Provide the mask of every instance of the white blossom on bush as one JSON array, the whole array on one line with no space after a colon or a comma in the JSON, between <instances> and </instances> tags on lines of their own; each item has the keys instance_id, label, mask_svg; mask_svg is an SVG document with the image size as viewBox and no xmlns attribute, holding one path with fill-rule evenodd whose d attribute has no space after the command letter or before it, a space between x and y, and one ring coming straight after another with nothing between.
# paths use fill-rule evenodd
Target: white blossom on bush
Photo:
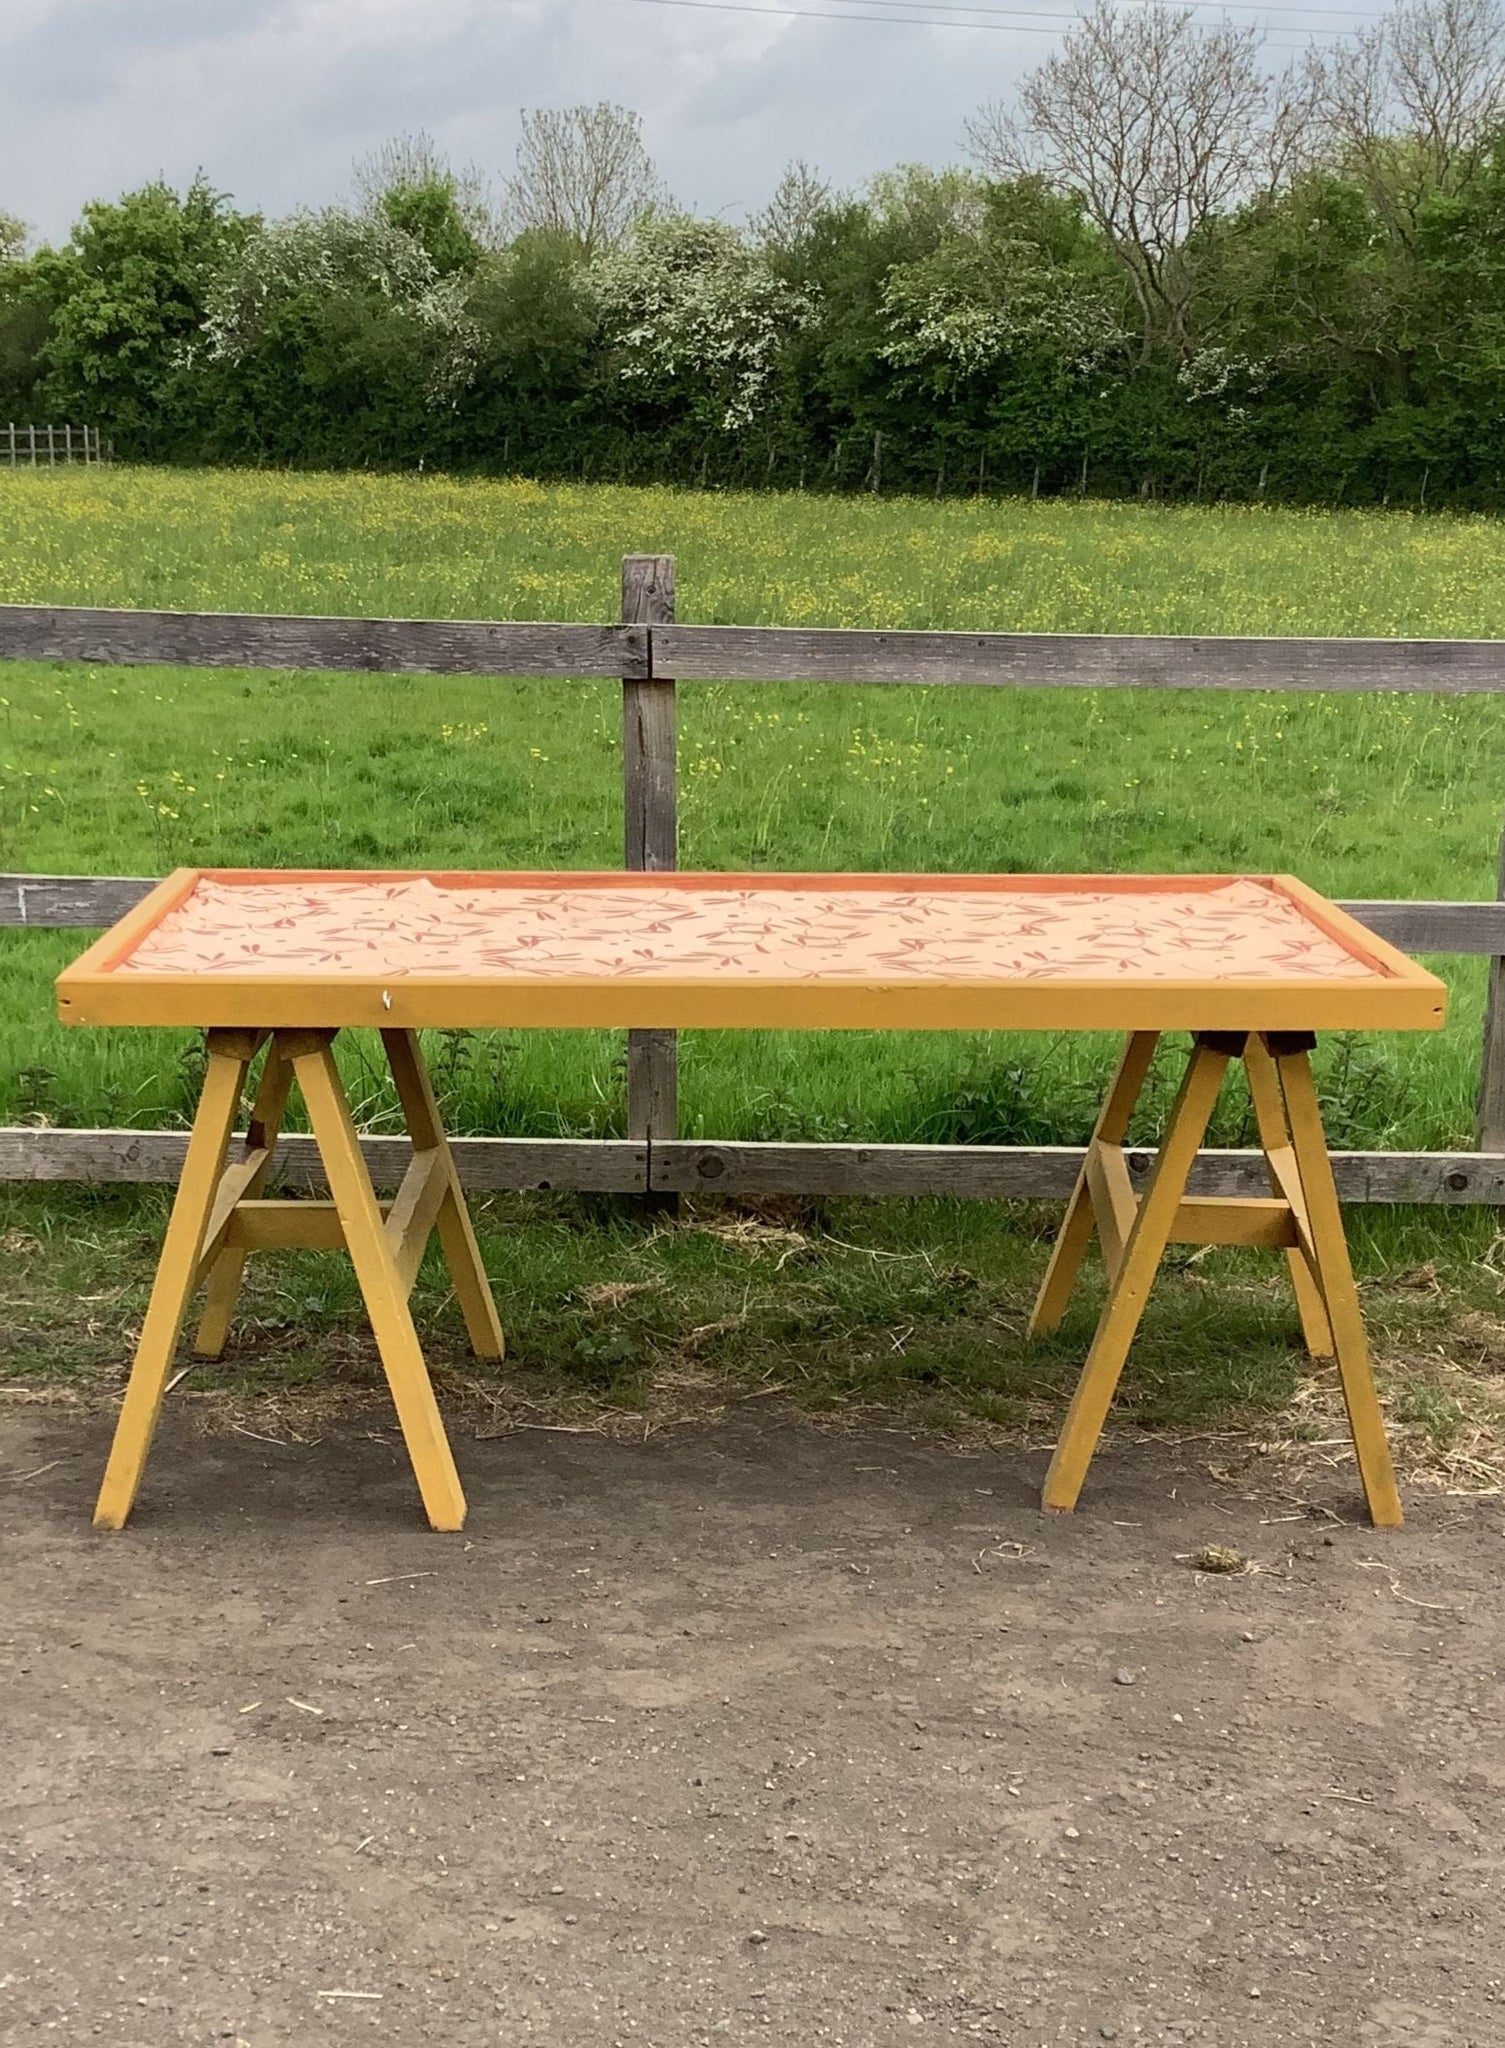
<instances>
[{"instance_id":1,"label":"white blossom on bush","mask_svg":"<svg viewBox=\"0 0 1505 2048\"><path fill-rule=\"evenodd\" d=\"M1084 373L1122 342L1122 322L1100 278L1051 262L1027 240L954 236L921 261L893 267L883 288L883 309L892 333L882 353L897 366L947 366L960 376L980 372L1024 351L1043 348L1067 358L1075 369Z\"/></svg>"},{"instance_id":2,"label":"white blossom on bush","mask_svg":"<svg viewBox=\"0 0 1505 2048\"><path fill-rule=\"evenodd\" d=\"M1280 364L1276 356L1256 357L1217 346L1206 346L1193 351L1177 369L1177 380L1190 400L1241 400L1261 393Z\"/></svg>"},{"instance_id":3,"label":"white blossom on bush","mask_svg":"<svg viewBox=\"0 0 1505 2048\"><path fill-rule=\"evenodd\" d=\"M736 228L721 222L671 216L642 221L625 247L596 259L587 271L587 285L601 320L603 337L618 377L655 395L686 397L714 425L731 433L750 427L768 401L780 355L789 339L812 321L815 309L809 295L779 276Z\"/></svg>"},{"instance_id":4,"label":"white blossom on bush","mask_svg":"<svg viewBox=\"0 0 1505 2048\"><path fill-rule=\"evenodd\" d=\"M211 360L236 363L250 353L281 309L300 295L322 303L340 297L383 300L415 323L428 342L428 396L451 397L471 380L480 352L481 332L466 310L471 283L464 274L441 275L420 240L378 215L331 210L299 214L263 228L251 237L212 295L198 342Z\"/></svg>"}]
</instances>

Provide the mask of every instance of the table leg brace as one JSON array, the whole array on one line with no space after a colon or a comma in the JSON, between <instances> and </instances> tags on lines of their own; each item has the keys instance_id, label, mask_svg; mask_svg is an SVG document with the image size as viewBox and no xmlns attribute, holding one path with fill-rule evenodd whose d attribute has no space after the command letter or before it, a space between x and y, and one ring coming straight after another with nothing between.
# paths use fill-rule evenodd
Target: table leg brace
<instances>
[{"instance_id":1,"label":"table leg brace","mask_svg":"<svg viewBox=\"0 0 1505 2048\"><path fill-rule=\"evenodd\" d=\"M1247 1083L1273 1192L1291 1201L1302 1241L1287 1250L1288 1266L1307 1350L1313 1358L1331 1359L1335 1356L1333 1338L1317 1274L1305 1197L1291 1142L1288 1118L1279 1075L1264 1037L1250 1036L1244 1054Z\"/></svg>"},{"instance_id":2,"label":"table leg brace","mask_svg":"<svg viewBox=\"0 0 1505 2048\"><path fill-rule=\"evenodd\" d=\"M1090 1191L1088 1166L1083 1162L1035 1304L1027 1333L1031 1336L1048 1334L1059 1327L1091 1238L1095 1220ZM1089 1143L1089 1156L1099 1144L1122 1146L1159 1042L1159 1033L1135 1033L1127 1041Z\"/></svg>"},{"instance_id":3,"label":"table leg brace","mask_svg":"<svg viewBox=\"0 0 1505 2048\"><path fill-rule=\"evenodd\" d=\"M1043 1505L1066 1511L1074 1508L1151 1285L1177 1217L1190 1169L1197 1155L1228 1064L1228 1055L1198 1042L1194 1049L1147 1187L1135 1213L1098 1327L1045 1480Z\"/></svg>"},{"instance_id":4,"label":"table leg brace","mask_svg":"<svg viewBox=\"0 0 1505 2048\"><path fill-rule=\"evenodd\" d=\"M1318 1103L1306 1051L1287 1051L1273 1034L1269 1040L1284 1097L1316 1263L1316 1274L1330 1328L1357 1461L1372 1522L1377 1526L1401 1526L1403 1514L1372 1368Z\"/></svg>"},{"instance_id":5,"label":"table leg brace","mask_svg":"<svg viewBox=\"0 0 1505 2048\"><path fill-rule=\"evenodd\" d=\"M249 1119L243 1158L251 1172L235 1199L258 1199L269 1178L292 1080L292 1070L274 1036L268 1047L264 1067ZM209 1272L207 1301L193 1343L194 1358L213 1362L223 1357L243 1280L247 1252L244 1247L225 1245L215 1256Z\"/></svg>"},{"instance_id":6,"label":"table leg brace","mask_svg":"<svg viewBox=\"0 0 1505 2048\"><path fill-rule=\"evenodd\" d=\"M281 1034L308 1111L343 1233L355 1269L427 1515L434 1529L454 1532L463 1527L466 1505L408 1304L408 1288L399 1274L334 1059L329 1033Z\"/></svg>"},{"instance_id":7,"label":"table leg brace","mask_svg":"<svg viewBox=\"0 0 1505 2048\"><path fill-rule=\"evenodd\" d=\"M155 1430L171 1363L198 1273L202 1246L219 1186L248 1068L263 1034L250 1031L223 1030L210 1032L205 1080L125 1396L94 1515L96 1528L122 1529L132 1507Z\"/></svg>"},{"instance_id":8,"label":"table leg brace","mask_svg":"<svg viewBox=\"0 0 1505 2048\"><path fill-rule=\"evenodd\" d=\"M498 1361L505 1355L505 1340L429 1077L414 1032L393 1030L381 1034L416 1155L436 1151L445 1190L435 1223L474 1353L480 1357Z\"/></svg>"}]
</instances>

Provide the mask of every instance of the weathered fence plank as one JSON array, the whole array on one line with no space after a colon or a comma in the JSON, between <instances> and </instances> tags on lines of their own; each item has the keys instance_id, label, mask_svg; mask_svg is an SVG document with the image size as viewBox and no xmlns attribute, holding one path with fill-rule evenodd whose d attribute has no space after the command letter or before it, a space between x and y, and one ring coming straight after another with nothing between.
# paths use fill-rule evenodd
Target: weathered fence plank
<instances>
[{"instance_id":1,"label":"weathered fence plank","mask_svg":"<svg viewBox=\"0 0 1505 2048\"><path fill-rule=\"evenodd\" d=\"M68 1130L0 1127L0 1182L175 1183L187 1147L187 1133L118 1129ZM455 1138L450 1143L464 1183L475 1190L589 1190L613 1193L642 1193L648 1189L647 1146L627 1140L575 1140ZM291 1133L278 1142L276 1184L293 1188L325 1186L312 1137ZM412 1154L406 1138L366 1137L361 1145L376 1185L396 1188Z\"/></svg>"},{"instance_id":2,"label":"weathered fence plank","mask_svg":"<svg viewBox=\"0 0 1505 2048\"><path fill-rule=\"evenodd\" d=\"M0 925L50 929L76 928L102 929L119 920L156 885L154 880L135 878L70 877L21 874L0 875Z\"/></svg>"},{"instance_id":3,"label":"weathered fence plank","mask_svg":"<svg viewBox=\"0 0 1505 2048\"><path fill-rule=\"evenodd\" d=\"M1505 641L1245 638L922 632L625 623L601 626L520 622L362 619L107 610L0 605L0 659L55 659L116 664L315 668L361 672L653 677L692 675L723 680L1363 691L1412 691L1448 694L1505 691Z\"/></svg>"},{"instance_id":4,"label":"weathered fence plank","mask_svg":"<svg viewBox=\"0 0 1505 2048\"><path fill-rule=\"evenodd\" d=\"M567 677L648 676L648 633L640 626L215 614L0 605L0 659L53 659L110 665L167 665L420 674Z\"/></svg>"},{"instance_id":5,"label":"weathered fence plank","mask_svg":"<svg viewBox=\"0 0 1505 2048\"><path fill-rule=\"evenodd\" d=\"M679 1143L651 1147L651 1184L679 1191L747 1196L781 1194L892 1196L938 1195L985 1199L1066 1199L1084 1157L1081 1148L817 1144ZM1505 1203L1505 1154L1449 1153L1333 1153L1333 1167L1343 1199L1356 1202ZM1262 1153L1210 1150L1199 1157L1190 1191L1206 1195L1266 1195L1270 1184ZM1142 1184L1155 1160L1153 1148L1126 1154L1133 1179Z\"/></svg>"},{"instance_id":6,"label":"weathered fence plank","mask_svg":"<svg viewBox=\"0 0 1505 2048\"><path fill-rule=\"evenodd\" d=\"M1505 948L1505 902L1444 902L1421 900L1347 900L1340 905L1377 935L1406 952L1469 955L1493 955Z\"/></svg>"},{"instance_id":7,"label":"weathered fence plank","mask_svg":"<svg viewBox=\"0 0 1505 2048\"><path fill-rule=\"evenodd\" d=\"M1309 639L1023 634L675 625L654 630L653 665L680 677L769 682L810 681L865 683L1353 691L1414 691L1450 694L1505 691L1505 641L1441 641L1319 638Z\"/></svg>"},{"instance_id":8,"label":"weathered fence plank","mask_svg":"<svg viewBox=\"0 0 1505 2048\"><path fill-rule=\"evenodd\" d=\"M650 1185L686 1193L749 1196L775 1195L941 1196L980 1199L1066 1199L1084 1157L1081 1148L680 1142L651 1147ZM1345 1201L1505 1205L1505 1155L1466 1153L1333 1153L1332 1160L1340 1194ZM1261 1153L1213 1150L1202 1154L1192 1176L1191 1193L1206 1195L1268 1195L1268 1173ZM1126 1154L1133 1179L1142 1185L1155 1159L1153 1148Z\"/></svg>"},{"instance_id":9,"label":"weathered fence plank","mask_svg":"<svg viewBox=\"0 0 1505 2048\"><path fill-rule=\"evenodd\" d=\"M679 1191L746 1196L780 1194L891 1196L943 1196L989 1199L1066 1199L1083 1159L1082 1148L803 1144L714 1144L682 1141L650 1148L650 1185ZM1345 1201L1505 1205L1505 1154L1451 1153L1335 1153L1331 1155L1340 1195ZM1192 1194L1264 1196L1269 1192L1268 1172L1261 1153L1211 1150L1201 1154L1189 1185ZM1133 1181L1143 1185L1155 1160L1153 1148L1126 1153Z\"/></svg>"},{"instance_id":10,"label":"weathered fence plank","mask_svg":"<svg viewBox=\"0 0 1505 2048\"><path fill-rule=\"evenodd\" d=\"M451 1142L465 1186L478 1190L547 1189L618 1193L662 1192L746 1196L778 1194L888 1196L942 1195L978 1199L1065 1199L1082 1161L1081 1148L670 1142L457 1138ZM0 1182L173 1183L180 1171L188 1137L178 1131L0 1128ZM1340 1193L1346 1201L1505 1205L1505 1154L1456 1153L1334 1153L1333 1162ZM1269 1190L1262 1154L1215 1150L1201 1156L1191 1187L1196 1194L1263 1195ZM312 1139L294 1134L279 1143L277 1185L322 1188ZM364 1138L363 1149L378 1186L397 1186L410 1156L405 1138ZM1127 1154L1132 1177L1142 1183L1154 1160L1152 1149Z\"/></svg>"}]
</instances>

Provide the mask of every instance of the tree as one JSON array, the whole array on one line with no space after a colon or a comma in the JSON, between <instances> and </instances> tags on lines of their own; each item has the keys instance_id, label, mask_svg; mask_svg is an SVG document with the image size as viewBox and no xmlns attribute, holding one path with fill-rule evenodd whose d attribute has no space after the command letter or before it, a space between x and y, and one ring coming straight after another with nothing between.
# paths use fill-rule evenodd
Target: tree
<instances>
[{"instance_id":1,"label":"tree","mask_svg":"<svg viewBox=\"0 0 1505 2048\"><path fill-rule=\"evenodd\" d=\"M392 455L430 409L448 404L470 383L481 338L468 310L469 275L442 272L419 237L395 225L382 214L362 215L331 209L277 222L251 237L218 282L202 325L202 352L207 363L235 373L233 386L263 423L285 419L323 418L318 444L351 452L351 423L386 419L392 431L375 430L382 454Z\"/></svg>"},{"instance_id":2,"label":"tree","mask_svg":"<svg viewBox=\"0 0 1505 2048\"><path fill-rule=\"evenodd\" d=\"M1330 51L1313 54L1307 71L1322 142L1339 167L1359 180L1390 232L1406 244L1415 242L1419 214L1431 194L1460 192L1483 161L1505 119L1505 11L1498 0L1402 0L1391 12Z\"/></svg>"},{"instance_id":3,"label":"tree","mask_svg":"<svg viewBox=\"0 0 1505 2048\"><path fill-rule=\"evenodd\" d=\"M197 396L185 362L218 276L258 223L233 211L226 198L197 177L182 196L160 181L113 201L87 204L65 250L40 252L32 261L37 291L52 304L49 332L41 351L44 402L57 414L91 421L112 434L123 452L168 454L181 434L191 434Z\"/></svg>"},{"instance_id":4,"label":"tree","mask_svg":"<svg viewBox=\"0 0 1505 2048\"><path fill-rule=\"evenodd\" d=\"M666 201L667 194L642 142L640 116L606 102L558 109L523 110L516 170L506 189L504 220L512 235L538 229L570 238L586 259L621 246L638 222Z\"/></svg>"},{"instance_id":5,"label":"tree","mask_svg":"<svg viewBox=\"0 0 1505 2048\"><path fill-rule=\"evenodd\" d=\"M473 275L482 257L482 246L464 218L452 182L432 181L424 184L393 187L382 198L381 216L389 225L416 240L423 248L440 276Z\"/></svg>"},{"instance_id":6,"label":"tree","mask_svg":"<svg viewBox=\"0 0 1505 2048\"><path fill-rule=\"evenodd\" d=\"M816 217L797 264L773 253L769 260L795 276L814 304L814 321L795 343L807 443L818 456L818 468L840 483L854 448L871 450L878 435L885 449L884 471L894 482L904 475L902 453L909 445L925 451L918 459L928 466L936 425L934 397L918 377L897 376L886 351L898 334L886 287L897 270L926 263L951 243L975 233L984 211L984 183L972 173L908 165L873 180L865 195L837 200Z\"/></svg>"},{"instance_id":7,"label":"tree","mask_svg":"<svg viewBox=\"0 0 1505 2048\"><path fill-rule=\"evenodd\" d=\"M41 352L47 338L53 308L50 295L41 284L38 260L26 258L27 226L17 218L0 210L0 418L30 417L32 396L41 373Z\"/></svg>"},{"instance_id":8,"label":"tree","mask_svg":"<svg viewBox=\"0 0 1505 2048\"><path fill-rule=\"evenodd\" d=\"M975 227L948 233L927 256L891 266L884 283L883 304L893 332L882 353L893 364L925 370L937 393L1026 355L1047 355L1078 376L1123 346L1122 291L1097 234L1082 220L1080 201L1052 192L1036 178L984 189Z\"/></svg>"},{"instance_id":9,"label":"tree","mask_svg":"<svg viewBox=\"0 0 1505 2048\"><path fill-rule=\"evenodd\" d=\"M880 350L895 396L912 389L921 398L905 437L919 454L929 425L932 463L975 474L980 463L1002 479L1073 472L1092 431L1102 384L1119 385L1133 338L1124 323L1128 295L1110 254L1076 198L1055 192L1037 178L979 187L975 201L927 254L891 266L882 291L888 334Z\"/></svg>"},{"instance_id":10,"label":"tree","mask_svg":"<svg viewBox=\"0 0 1505 2048\"><path fill-rule=\"evenodd\" d=\"M781 278L732 225L671 215L642 221L626 248L601 256L587 274L618 376L654 401L686 404L699 422L730 434L754 424L768 404L779 362L790 337L809 321L812 308L804 294Z\"/></svg>"},{"instance_id":11,"label":"tree","mask_svg":"<svg viewBox=\"0 0 1505 2048\"><path fill-rule=\"evenodd\" d=\"M749 229L754 241L766 250L783 256L799 251L809 240L818 221L836 203L832 185L803 159L796 158L787 165L768 204L750 218Z\"/></svg>"},{"instance_id":12,"label":"tree","mask_svg":"<svg viewBox=\"0 0 1505 2048\"><path fill-rule=\"evenodd\" d=\"M457 172L425 130L392 138L353 165L359 209L418 236L441 271L474 270L483 249L498 242L497 223L484 174L473 164Z\"/></svg>"},{"instance_id":13,"label":"tree","mask_svg":"<svg viewBox=\"0 0 1505 2048\"><path fill-rule=\"evenodd\" d=\"M967 125L972 152L992 177L1002 179L1038 173L1061 189L1078 193L1124 270L1139 308L1143 359L1163 344L1180 354L1188 346L1187 315L1196 288L1198 243L1216 218L1250 194L1277 184L1306 125L1306 103L1290 79L1272 80L1261 67L1262 32L1255 27L1201 27L1190 10L1151 4L1120 13L1112 0L1096 0L1095 7L1020 85L1018 117L993 102Z\"/></svg>"},{"instance_id":14,"label":"tree","mask_svg":"<svg viewBox=\"0 0 1505 2048\"><path fill-rule=\"evenodd\" d=\"M463 400L462 428L469 453L517 474L579 473L583 461L595 451L603 415L596 344L600 317L578 250L569 238L535 229L518 237L504 250L487 254L477 272L467 306L482 339L475 377Z\"/></svg>"}]
</instances>

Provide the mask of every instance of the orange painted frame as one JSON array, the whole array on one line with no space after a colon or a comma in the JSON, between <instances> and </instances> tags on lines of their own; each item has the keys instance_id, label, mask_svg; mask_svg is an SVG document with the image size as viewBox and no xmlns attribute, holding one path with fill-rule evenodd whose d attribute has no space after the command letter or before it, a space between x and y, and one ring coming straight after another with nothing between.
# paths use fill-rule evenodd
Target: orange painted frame
<instances>
[{"instance_id":1,"label":"orange painted frame","mask_svg":"<svg viewBox=\"0 0 1505 2048\"><path fill-rule=\"evenodd\" d=\"M57 977L58 1014L64 1024L288 1028L492 1028L535 1027L1195 1031L1439 1029L1446 1015L1446 986L1295 877L822 874L388 871L179 869ZM675 890L798 889L1144 893L1159 888L1186 893L1249 878L1286 896L1309 922L1375 971L1373 979L1132 979L899 982L804 979L549 977L530 983L518 977L226 976L114 972L146 935L204 879L235 883L411 880L419 874L442 886Z\"/></svg>"}]
</instances>

